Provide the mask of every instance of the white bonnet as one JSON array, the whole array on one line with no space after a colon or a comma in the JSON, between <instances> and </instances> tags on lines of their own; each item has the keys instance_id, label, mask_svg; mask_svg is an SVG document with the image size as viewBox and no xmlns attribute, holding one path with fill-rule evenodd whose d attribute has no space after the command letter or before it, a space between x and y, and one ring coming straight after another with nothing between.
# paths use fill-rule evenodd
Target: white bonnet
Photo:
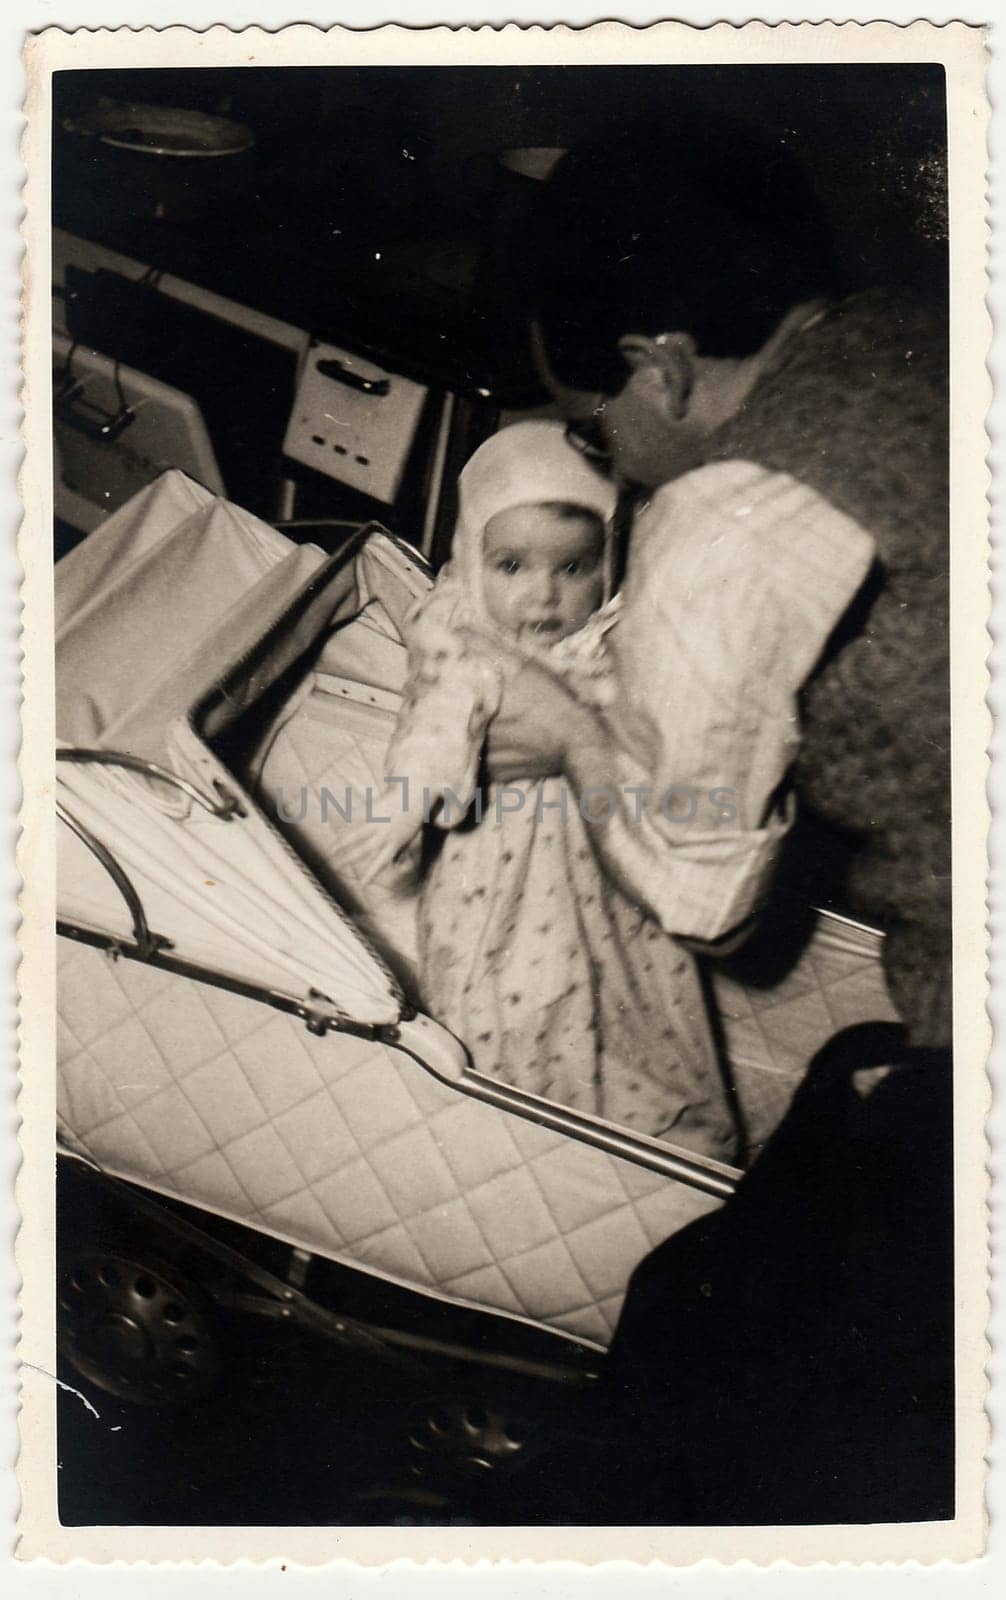
<instances>
[{"instance_id":1,"label":"white bonnet","mask_svg":"<svg viewBox=\"0 0 1006 1600\"><path fill-rule=\"evenodd\" d=\"M611 522L617 501L617 489L568 442L563 422L542 419L520 422L503 428L483 443L466 464L459 477L459 517L451 554L451 569L461 578L472 601L482 610L481 558L483 533L489 521L498 513L524 505L552 502L581 506L602 518L606 528L605 599L610 598L612 541Z\"/></svg>"}]
</instances>

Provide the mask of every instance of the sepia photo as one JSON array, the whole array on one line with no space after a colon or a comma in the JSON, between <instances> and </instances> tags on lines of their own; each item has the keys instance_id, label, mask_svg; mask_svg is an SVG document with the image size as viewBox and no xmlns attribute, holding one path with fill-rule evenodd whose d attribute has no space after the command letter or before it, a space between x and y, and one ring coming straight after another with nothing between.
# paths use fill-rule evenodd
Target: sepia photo
<instances>
[{"instance_id":1,"label":"sepia photo","mask_svg":"<svg viewBox=\"0 0 1006 1600\"><path fill-rule=\"evenodd\" d=\"M456 1553L921 1560L978 1554L983 1538L985 599L984 41L977 27L622 28L586 30L38 34L28 43L23 1027L24 1539L33 1556L325 1556L325 1529L353 1530L360 1559Z\"/></svg>"}]
</instances>

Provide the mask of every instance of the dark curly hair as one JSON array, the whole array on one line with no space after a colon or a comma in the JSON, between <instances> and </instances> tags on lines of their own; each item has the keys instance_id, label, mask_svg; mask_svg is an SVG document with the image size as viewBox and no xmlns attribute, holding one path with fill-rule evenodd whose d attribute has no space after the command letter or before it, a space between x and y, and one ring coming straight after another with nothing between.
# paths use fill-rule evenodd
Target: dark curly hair
<instances>
[{"instance_id":1,"label":"dark curly hair","mask_svg":"<svg viewBox=\"0 0 1006 1600\"><path fill-rule=\"evenodd\" d=\"M564 156L533 202L521 271L525 297L540 321L548 354L557 375L570 385L616 394L628 376L616 343L622 334L688 331L704 355L742 357L760 348L789 309L806 299L842 293L832 235L808 177L781 134L774 135L720 118L699 121L670 115L659 123L621 127L601 144L576 148Z\"/></svg>"}]
</instances>

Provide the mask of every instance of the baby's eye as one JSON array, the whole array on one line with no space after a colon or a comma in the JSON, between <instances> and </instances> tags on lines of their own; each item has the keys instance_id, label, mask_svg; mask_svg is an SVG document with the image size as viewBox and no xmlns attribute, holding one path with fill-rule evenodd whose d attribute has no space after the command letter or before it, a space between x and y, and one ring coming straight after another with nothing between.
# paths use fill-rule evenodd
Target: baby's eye
<instances>
[{"instance_id":1,"label":"baby's eye","mask_svg":"<svg viewBox=\"0 0 1006 1600\"><path fill-rule=\"evenodd\" d=\"M496 564L498 570L503 572L508 575L515 575L520 569L521 562L515 558L509 557L503 557L498 560Z\"/></svg>"},{"instance_id":2,"label":"baby's eye","mask_svg":"<svg viewBox=\"0 0 1006 1600\"><path fill-rule=\"evenodd\" d=\"M582 569L583 564L580 560L574 559L566 564L562 570L565 575L574 576L578 574Z\"/></svg>"}]
</instances>

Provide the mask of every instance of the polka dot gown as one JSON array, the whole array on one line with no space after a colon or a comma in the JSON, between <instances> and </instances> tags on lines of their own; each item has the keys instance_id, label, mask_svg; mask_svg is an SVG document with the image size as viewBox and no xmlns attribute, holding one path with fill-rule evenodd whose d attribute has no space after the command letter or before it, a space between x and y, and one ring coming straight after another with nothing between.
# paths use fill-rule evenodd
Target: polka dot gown
<instances>
[{"instance_id":1,"label":"polka dot gown","mask_svg":"<svg viewBox=\"0 0 1006 1600\"><path fill-rule=\"evenodd\" d=\"M486 792L481 823L449 833L423 887L420 921L421 981L427 1007L466 1042L478 1070L539 1096L720 1159L733 1156L735 1131L712 1042L694 959L606 880L596 860L587 824L567 788L565 820L560 809L564 779L539 784L510 785L498 815L494 788ZM516 810L515 789L524 795L524 805Z\"/></svg>"}]
</instances>

